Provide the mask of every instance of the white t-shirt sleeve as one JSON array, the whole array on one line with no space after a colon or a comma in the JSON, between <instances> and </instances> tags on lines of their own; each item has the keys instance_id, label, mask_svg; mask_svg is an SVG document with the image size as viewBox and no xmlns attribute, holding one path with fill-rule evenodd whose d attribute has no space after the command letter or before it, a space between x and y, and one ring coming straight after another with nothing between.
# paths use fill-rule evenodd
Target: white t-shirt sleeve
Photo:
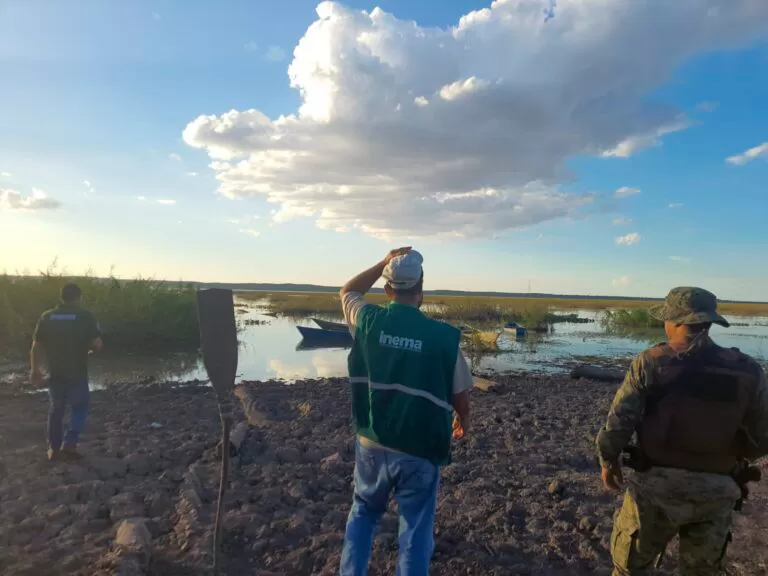
<instances>
[{"instance_id":1,"label":"white t-shirt sleeve","mask_svg":"<svg viewBox=\"0 0 768 576\"><path fill-rule=\"evenodd\" d=\"M455 366L453 381L453 394L458 394L471 389L473 386L473 378L466 360L461 350L459 349Z\"/></svg>"},{"instance_id":2,"label":"white t-shirt sleeve","mask_svg":"<svg viewBox=\"0 0 768 576\"><path fill-rule=\"evenodd\" d=\"M346 292L342 297L342 301L341 301L344 318L349 327L351 332L354 334L357 323L358 316L360 311L366 304L361 293L357 292Z\"/></svg>"}]
</instances>

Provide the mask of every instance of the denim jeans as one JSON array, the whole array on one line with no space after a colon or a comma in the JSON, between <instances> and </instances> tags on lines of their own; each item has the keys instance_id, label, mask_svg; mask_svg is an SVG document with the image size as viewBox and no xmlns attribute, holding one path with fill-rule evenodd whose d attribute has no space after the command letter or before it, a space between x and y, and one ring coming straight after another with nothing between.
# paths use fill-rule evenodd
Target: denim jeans
<instances>
[{"instance_id":1,"label":"denim jeans","mask_svg":"<svg viewBox=\"0 0 768 576\"><path fill-rule=\"evenodd\" d=\"M56 450L60 449L63 444L67 446L76 446L86 423L90 401L90 393L87 379L51 379L48 383L48 387L50 403L48 418L48 447ZM72 410L69 428L65 435L63 422L67 404L71 405Z\"/></svg>"},{"instance_id":2,"label":"denim jeans","mask_svg":"<svg viewBox=\"0 0 768 576\"><path fill-rule=\"evenodd\" d=\"M424 459L379 448L362 446L358 440L356 451L353 504L348 517L340 571L341 576L367 576L374 531L388 504L389 496L393 493L399 507L399 550L396 576L426 576L434 547L434 525L439 478L439 468Z\"/></svg>"}]
</instances>

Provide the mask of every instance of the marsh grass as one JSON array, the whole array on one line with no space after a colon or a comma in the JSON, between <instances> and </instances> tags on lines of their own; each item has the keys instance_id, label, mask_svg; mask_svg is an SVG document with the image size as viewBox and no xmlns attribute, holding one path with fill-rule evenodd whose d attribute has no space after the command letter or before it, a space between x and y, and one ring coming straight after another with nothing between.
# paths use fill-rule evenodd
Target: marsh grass
<instances>
[{"instance_id":1,"label":"marsh grass","mask_svg":"<svg viewBox=\"0 0 768 576\"><path fill-rule=\"evenodd\" d=\"M461 320L482 323L495 323L511 321L529 325L580 321L573 315L555 315L551 310L574 310L578 309L603 310L613 313L609 321L617 326L623 323L641 325L647 321L647 309L660 301L637 300L491 297L481 296L439 296L426 294L424 299L425 309L430 315L447 320ZM340 315L340 301L337 293L313 292L239 292L238 297L249 300L264 300L270 312L281 315L299 317L315 314ZM768 315L768 303L721 303L718 308L722 313L737 316ZM366 300L373 303L382 304L386 302L386 296L381 293L366 294ZM631 315L637 310L637 316Z\"/></svg>"},{"instance_id":2,"label":"marsh grass","mask_svg":"<svg viewBox=\"0 0 768 576\"><path fill-rule=\"evenodd\" d=\"M447 297L425 296L423 309L431 316L446 320L459 320L476 322L482 325L510 321L533 324L557 321L558 317L549 313L547 307L532 299L485 299L477 297ZM272 313L290 317L301 317L311 315L338 315L341 311L340 297L336 293L240 292L237 297L248 300L266 302L266 308ZM378 304L385 304L388 300L383 293L366 294L366 301Z\"/></svg>"},{"instance_id":3,"label":"marsh grass","mask_svg":"<svg viewBox=\"0 0 768 576\"><path fill-rule=\"evenodd\" d=\"M36 323L41 313L58 305L61 287L68 281L75 281L83 291L82 305L94 312L102 329L105 345L112 348L158 351L173 350L195 350L199 345L199 334L194 287L167 283L142 278L133 280L99 279L88 276L72 278L52 268L37 277L0 276L0 345L8 349L24 349L30 345Z\"/></svg>"},{"instance_id":4,"label":"marsh grass","mask_svg":"<svg viewBox=\"0 0 768 576\"><path fill-rule=\"evenodd\" d=\"M613 333L625 333L629 331L640 332L649 332L660 331L664 326L663 322L653 317L647 309L637 308L631 309L605 310L601 316L601 322L606 332Z\"/></svg>"}]
</instances>

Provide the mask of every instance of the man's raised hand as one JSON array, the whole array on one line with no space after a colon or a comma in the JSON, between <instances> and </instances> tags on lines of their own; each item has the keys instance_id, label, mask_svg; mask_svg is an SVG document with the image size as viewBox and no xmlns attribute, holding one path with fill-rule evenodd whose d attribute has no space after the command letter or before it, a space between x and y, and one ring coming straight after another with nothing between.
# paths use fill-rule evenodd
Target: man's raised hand
<instances>
[{"instance_id":1,"label":"man's raised hand","mask_svg":"<svg viewBox=\"0 0 768 576\"><path fill-rule=\"evenodd\" d=\"M409 247L403 247L391 250L387 255L384 260L385 265L389 264L392 259L398 256L404 255L411 251L412 247L408 246Z\"/></svg>"}]
</instances>

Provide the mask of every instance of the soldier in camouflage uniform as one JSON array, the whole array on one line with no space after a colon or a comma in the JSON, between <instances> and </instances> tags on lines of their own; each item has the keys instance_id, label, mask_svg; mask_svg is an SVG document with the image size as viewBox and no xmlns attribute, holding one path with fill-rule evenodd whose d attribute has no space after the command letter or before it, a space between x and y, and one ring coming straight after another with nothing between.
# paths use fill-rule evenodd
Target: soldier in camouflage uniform
<instances>
[{"instance_id":1,"label":"soldier in camouflage uniform","mask_svg":"<svg viewBox=\"0 0 768 576\"><path fill-rule=\"evenodd\" d=\"M680 539L680 571L684 576L717 574L728 543L734 506L741 496L740 488L731 475L740 459L753 460L768 454L768 387L764 371L751 357L737 350L719 347L709 337L709 327L714 323L727 327L728 323L718 312L714 294L700 288L679 287L671 290L663 305L652 308L652 314L664 322L668 341L643 351L633 361L613 401L607 420L596 440L603 482L608 489L620 492L623 483L620 462L622 452L636 432L638 448L650 468L633 474L628 483L622 506L615 514L611 545L615 576L632 576L652 573L655 559L662 555L668 542L678 534Z\"/></svg>"}]
</instances>

